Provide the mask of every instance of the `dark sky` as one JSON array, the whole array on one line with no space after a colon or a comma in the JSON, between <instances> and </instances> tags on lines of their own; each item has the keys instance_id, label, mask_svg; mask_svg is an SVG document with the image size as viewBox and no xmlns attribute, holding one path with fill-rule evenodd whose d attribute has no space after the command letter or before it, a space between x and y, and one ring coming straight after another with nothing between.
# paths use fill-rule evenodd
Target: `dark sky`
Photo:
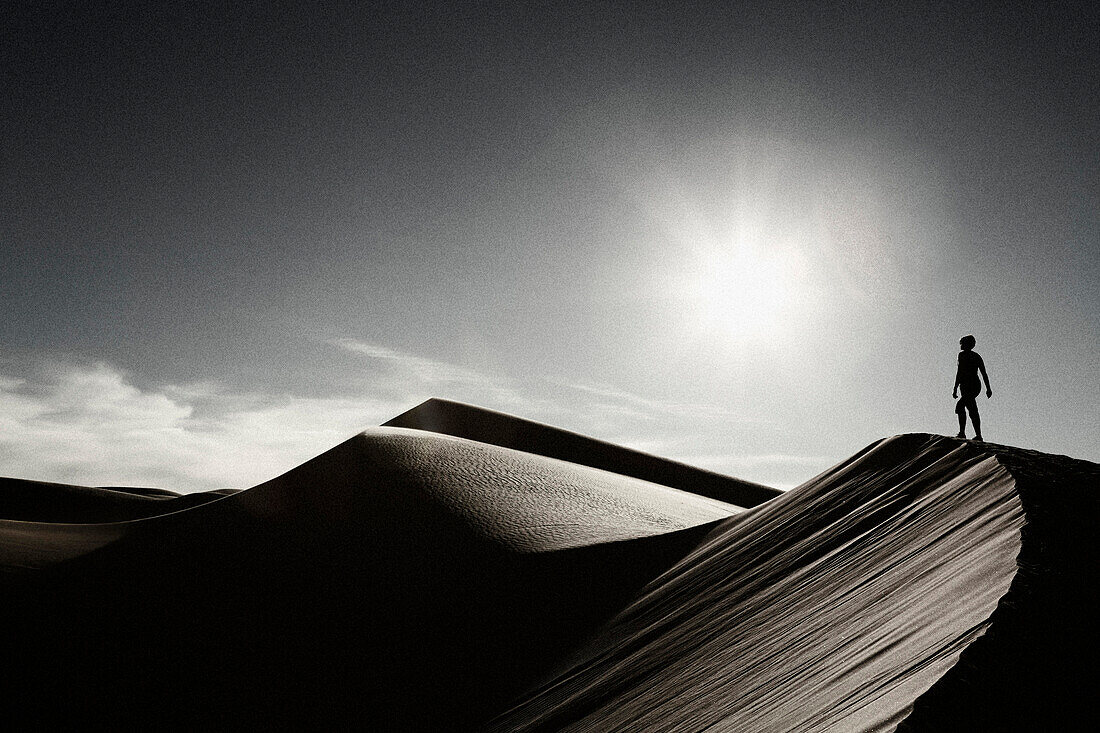
<instances>
[{"instance_id":1,"label":"dark sky","mask_svg":"<svg viewBox=\"0 0 1100 733\"><path fill-rule=\"evenodd\" d=\"M3 19L0 215L0 372L8 399L42 407L10 426L46 443L72 438L74 425L111 423L91 406L68 422L50 421L63 394L90 374L114 374L132 397L162 397L181 409L160 426L190 436L223 424L187 422L218 413L217 399L201 407L195 393L284 405L290 400L383 400L379 411L430 393L476 401L778 484L795 480L775 466L791 456L818 470L882 435L910 431L955 432L950 393L958 337L974 332L997 392L988 405L988 438L1099 460L1100 266L1097 11L1087 4L1038 4L989 10L981 3L843 4L626 3L392 4L16 3ZM689 431L662 411L690 406L718 411ZM22 470L43 452L12 442L7 465ZM331 430L355 429L383 417L364 407L361 424L335 421Z\"/></svg>"}]
</instances>

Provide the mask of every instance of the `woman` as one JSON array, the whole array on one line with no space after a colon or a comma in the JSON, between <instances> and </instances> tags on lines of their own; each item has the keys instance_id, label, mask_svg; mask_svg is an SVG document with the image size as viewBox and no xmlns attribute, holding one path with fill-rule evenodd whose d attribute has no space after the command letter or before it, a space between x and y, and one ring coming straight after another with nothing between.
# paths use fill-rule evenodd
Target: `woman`
<instances>
[{"instance_id":1,"label":"woman","mask_svg":"<svg viewBox=\"0 0 1100 733\"><path fill-rule=\"evenodd\" d=\"M980 392L982 384L978 375L985 381L987 400L992 394L983 360L979 354L973 351L976 341L974 335L968 335L960 339L960 352L958 358L958 367L952 396L957 399L961 388L963 397L958 400L955 410L958 416L960 429L957 437L965 440L966 411L969 410L975 433L974 441L982 441L980 417L975 399Z\"/></svg>"}]
</instances>

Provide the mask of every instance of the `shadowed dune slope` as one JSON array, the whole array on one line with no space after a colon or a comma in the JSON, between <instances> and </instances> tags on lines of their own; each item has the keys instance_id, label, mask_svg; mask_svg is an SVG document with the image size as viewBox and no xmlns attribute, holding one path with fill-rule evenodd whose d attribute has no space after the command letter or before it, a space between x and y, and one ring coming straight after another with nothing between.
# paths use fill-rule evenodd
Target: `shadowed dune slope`
<instances>
[{"instance_id":1,"label":"shadowed dune slope","mask_svg":"<svg viewBox=\"0 0 1100 733\"><path fill-rule=\"evenodd\" d=\"M91 541L107 533L112 541L67 562L6 578L5 701L18 705L9 715L29 715L52 724L221 730L340 727L401 731L468 730L498 712L515 696L547 673L650 581L690 551L717 522L741 510L705 497L559 460L424 431L376 427L270 482L188 510L124 523L38 525Z\"/></svg>"},{"instance_id":2,"label":"shadowed dune slope","mask_svg":"<svg viewBox=\"0 0 1100 733\"><path fill-rule=\"evenodd\" d=\"M517 417L457 402L433 398L390 420L384 425L410 428L452 435L581 464L692 492L744 508L756 506L783 493L776 489L704 470Z\"/></svg>"},{"instance_id":3,"label":"shadowed dune slope","mask_svg":"<svg viewBox=\"0 0 1100 733\"><path fill-rule=\"evenodd\" d=\"M1011 475L993 457L942 437L911 435L884 440L846 462L762 507L724 522L695 551L654 583L575 656L573 664L494 724L494 731L770 731L867 731L892 729L912 703L955 663L961 651L983 632L999 601L1014 579L1024 515Z\"/></svg>"},{"instance_id":4,"label":"shadowed dune slope","mask_svg":"<svg viewBox=\"0 0 1100 733\"><path fill-rule=\"evenodd\" d=\"M985 444L982 450L993 455L1012 474L1026 517L1017 572L1009 591L995 611L988 632L962 652L959 663L918 700L911 715L898 727L899 733L940 733L944 731L1068 732L1096 730L1096 680L1100 679L1100 647L1097 636L1100 602L1097 579L1100 568L1100 545L1097 541L1097 520L1100 515L1100 464L996 444Z\"/></svg>"},{"instance_id":5,"label":"shadowed dune slope","mask_svg":"<svg viewBox=\"0 0 1100 733\"><path fill-rule=\"evenodd\" d=\"M0 573L18 572L43 567L79 556L117 540L129 531L131 521L180 511L219 499L233 492L228 490L180 495L166 490L141 488L100 488L0 477Z\"/></svg>"},{"instance_id":6,"label":"shadowed dune slope","mask_svg":"<svg viewBox=\"0 0 1100 733\"><path fill-rule=\"evenodd\" d=\"M129 487L91 487L0 477L0 520L15 520L31 522L70 523L88 523L119 522L145 518L189 508L234 493L231 489L182 495L160 489Z\"/></svg>"}]
</instances>

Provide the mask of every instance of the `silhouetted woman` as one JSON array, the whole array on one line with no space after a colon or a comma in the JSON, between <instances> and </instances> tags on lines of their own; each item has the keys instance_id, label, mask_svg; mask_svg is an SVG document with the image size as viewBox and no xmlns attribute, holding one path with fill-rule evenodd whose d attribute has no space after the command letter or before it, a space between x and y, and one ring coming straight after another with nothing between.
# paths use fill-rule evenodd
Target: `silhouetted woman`
<instances>
[{"instance_id":1,"label":"silhouetted woman","mask_svg":"<svg viewBox=\"0 0 1100 733\"><path fill-rule=\"evenodd\" d=\"M958 367L952 397L958 398L960 388L963 396L958 400L955 410L958 416L960 429L957 438L965 439L966 413L968 409L975 431L975 440L982 441L981 424L976 402L976 398L981 391L980 373L985 382L987 398L991 397L992 393L983 360L979 354L973 351L976 341L975 336L967 335L960 340L960 352L958 356Z\"/></svg>"}]
</instances>

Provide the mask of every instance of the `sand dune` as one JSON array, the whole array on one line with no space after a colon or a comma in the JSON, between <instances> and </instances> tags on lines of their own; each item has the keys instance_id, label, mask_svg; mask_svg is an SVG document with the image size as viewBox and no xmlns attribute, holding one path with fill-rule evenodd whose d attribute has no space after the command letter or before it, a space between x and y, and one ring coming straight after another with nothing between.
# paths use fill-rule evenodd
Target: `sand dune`
<instances>
[{"instance_id":1,"label":"sand dune","mask_svg":"<svg viewBox=\"0 0 1100 733\"><path fill-rule=\"evenodd\" d=\"M14 604L7 611L26 629L7 650L19 670L20 705L41 714L117 724L158 722L166 709L181 728L336 724L351 720L383 730L434 730L467 728L547 673L562 651L573 648L651 579L684 555L716 522L742 510L712 499L581 465L444 435L397 428L373 428L275 480L232 496L136 521L71 524L12 522L13 527L39 529L39 565L26 562L32 543L0 534L0 545L19 558L7 571L38 567L61 551L47 546L47 536L67 540L68 562L7 578Z\"/></svg>"},{"instance_id":2,"label":"sand dune","mask_svg":"<svg viewBox=\"0 0 1100 733\"><path fill-rule=\"evenodd\" d=\"M0 477L0 573L41 568L80 556L118 540L130 530L132 521L180 511L212 501L234 492L225 490L182 495L161 489L88 487Z\"/></svg>"},{"instance_id":3,"label":"sand dune","mask_svg":"<svg viewBox=\"0 0 1100 733\"><path fill-rule=\"evenodd\" d=\"M681 490L576 464L488 444L424 431L382 427L368 430L338 448L284 476L242 494L234 501L259 516L293 517L302 512L322 512L333 524L347 520L349 512L373 512L372 520L408 530L412 541L430 539L434 533L455 530L519 553L565 549L667 533L721 519L743 510L738 507Z\"/></svg>"},{"instance_id":4,"label":"sand dune","mask_svg":"<svg viewBox=\"0 0 1100 733\"><path fill-rule=\"evenodd\" d=\"M620 614L583 652L580 660L499 723L497 730L655 731L694 730L773 731L883 730L956 661L959 654L982 630L1013 579L1024 515L1009 475L997 462L944 439L907 436L888 440L745 517L720 525L696 550Z\"/></svg>"},{"instance_id":5,"label":"sand dune","mask_svg":"<svg viewBox=\"0 0 1100 733\"><path fill-rule=\"evenodd\" d=\"M92 523L119 522L146 518L189 508L237 492L230 490L223 490L182 495L161 489L134 487L89 487L11 478L0 478L0 518L33 522L68 523Z\"/></svg>"},{"instance_id":6,"label":"sand dune","mask_svg":"<svg viewBox=\"0 0 1100 733\"><path fill-rule=\"evenodd\" d=\"M1098 465L997 446L977 446L927 434L900 436L877 443L786 494L507 416L435 399L278 477L246 491L188 498L150 490L91 489L16 480L0 481L0 576L5 602L3 713L33 729L91 727L234 730L343 728L402 731L544 731L1085 730L1088 677L1074 679L1067 668L1092 662L1096 553L1091 537Z\"/></svg>"}]
</instances>

